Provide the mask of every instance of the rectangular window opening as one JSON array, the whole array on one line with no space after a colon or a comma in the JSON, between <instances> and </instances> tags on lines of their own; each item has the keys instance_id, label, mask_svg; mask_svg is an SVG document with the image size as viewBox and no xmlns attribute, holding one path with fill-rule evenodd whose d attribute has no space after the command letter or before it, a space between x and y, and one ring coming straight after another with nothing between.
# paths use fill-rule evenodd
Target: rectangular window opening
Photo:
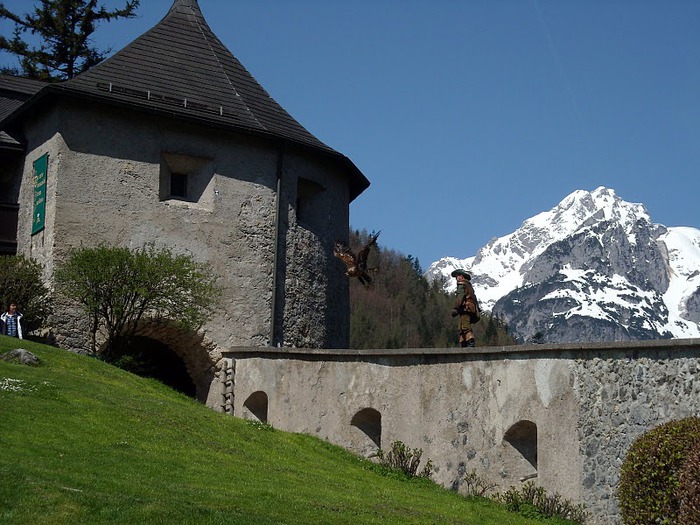
<instances>
[{"instance_id":1,"label":"rectangular window opening","mask_svg":"<svg viewBox=\"0 0 700 525\"><path fill-rule=\"evenodd\" d=\"M187 174L179 173L171 173L170 180L170 196L174 198L187 199Z\"/></svg>"}]
</instances>

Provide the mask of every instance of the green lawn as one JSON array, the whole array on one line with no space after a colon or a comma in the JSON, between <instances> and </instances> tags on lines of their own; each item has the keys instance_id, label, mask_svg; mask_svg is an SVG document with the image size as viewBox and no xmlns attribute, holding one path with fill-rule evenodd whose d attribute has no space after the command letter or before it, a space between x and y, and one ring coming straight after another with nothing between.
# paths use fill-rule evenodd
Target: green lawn
<instances>
[{"instance_id":1,"label":"green lawn","mask_svg":"<svg viewBox=\"0 0 700 525\"><path fill-rule=\"evenodd\" d=\"M0 336L0 354L20 346L34 352L41 360L41 366L33 367L0 361L0 523L5 524L237 524L478 524L521 525L540 523L509 512L486 499L466 499L425 480L386 475L372 463L314 437L278 431L215 412L153 380L142 379L97 360L49 347Z\"/></svg>"}]
</instances>

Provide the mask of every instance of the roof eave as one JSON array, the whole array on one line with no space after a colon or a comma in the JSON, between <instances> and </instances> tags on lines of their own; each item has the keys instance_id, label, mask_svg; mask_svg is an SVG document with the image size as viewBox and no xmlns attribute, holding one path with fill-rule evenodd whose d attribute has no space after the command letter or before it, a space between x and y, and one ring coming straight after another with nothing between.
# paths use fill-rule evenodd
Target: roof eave
<instances>
[{"instance_id":1,"label":"roof eave","mask_svg":"<svg viewBox=\"0 0 700 525\"><path fill-rule=\"evenodd\" d=\"M10 126L29 114L46 98L52 96L62 96L82 100L86 100L105 104L115 107L127 108L133 111L149 114L163 116L179 120L196 123L206 127L230 130L252 135L274 142L287 142L307 150L313 151L329 157L337 162L349 172L350 187L349 200L351 202L370 186L370 182L348 157L334 150L327 150L290 138L281 138L275 134L257 129L221 122L214 120L167 110L157 107L146 107L110 97L93 93L77 92L72 89L63 88L61 84L49 84L0 122L0 129Z\"/></svg>"},{"instance_id":2,"label":"roof eave","mask_svg":"<svg viewBox=\"0 0 700 525\"><path fill-rule=\"evenodd\" d=\"M19 152L25 152L25 145L21 143L14 143L10 142L0 141L0 150L4 151Z\"/></svg>"}]
</instances>

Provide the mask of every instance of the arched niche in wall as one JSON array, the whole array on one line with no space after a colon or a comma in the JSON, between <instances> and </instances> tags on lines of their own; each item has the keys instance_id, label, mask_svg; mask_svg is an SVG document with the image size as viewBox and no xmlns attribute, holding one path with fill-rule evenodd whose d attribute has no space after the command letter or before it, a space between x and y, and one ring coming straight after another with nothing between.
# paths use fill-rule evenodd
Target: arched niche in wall
<instances>
[{"instance_id":1,"label":"arched niche in wall","mask_svg":"<svg viewBox=\"0 0 700 525\"><path fill-rule=\"evenodd\" d=\"M247 410L249 414L259 421L266 423L268 418L268 397L266 393L262 391L256 391L248 397L244 403L244 406Z\"/></svg>"},{"instance_id":2,"label":"arched niche in wall","mask_svg":"<svg viewBox=\"0 0 700 525\"><path fill-rule=\"evenodd\" d=\"M196 387L188 371L185 363L178 353L162 341L144 336L133 336L129 341L129 346L119 347L119 356L121 367L137 375L154 378L177 391L194 398L196 397Z\"/></svg>"},{"instance_id":3,"label":"arched niche in wall","mask_svg":"<svg viewBox=\"0 0 700 525\"><path fill-rule=\"evenodd\" d=\"M521 420L510 427L506 432L503 439L504 445L510 445L529 466L535 472L521 472L522 476L526 478L535 477L537 470L537 427L534 422L527 420Z\"/></svg>"},{"instance_id":4,"label":"arched niche in wall","mask_svg":"<svg viewBox=\"0 0 700 525\"><path fill-rule=\"evenodd\" d=\"M351 425L359 429L377 448L381 448L381 413L372 408L364 408L356 413L351 420Z\"/></svg>"},{"instance_id":5,"label":"arched niche in wall","mask_svg":"<svg viewBox=\"0 0 700 525\"><path fill-rule=\"evenodd\" d=\"M167 385L203 403L207 402L216 364L212 356L213 345L200 333L184 330L169 321L145 321L139 325L134 336L130 339L128 345L120 345L120 355L115 355L116 358L124 357L125 368L138 375L155 378ZM105 350L103 344L101 351Z\"/></svg>"}]
</instances>

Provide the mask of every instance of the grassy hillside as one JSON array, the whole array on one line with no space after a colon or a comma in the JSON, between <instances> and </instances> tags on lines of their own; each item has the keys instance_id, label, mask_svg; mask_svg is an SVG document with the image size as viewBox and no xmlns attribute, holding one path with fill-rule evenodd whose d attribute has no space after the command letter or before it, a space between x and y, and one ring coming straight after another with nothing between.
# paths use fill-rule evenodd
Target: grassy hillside
<instances>
[{"instance_id":1,"label":"grassy hillside","mask_svg":"<svg viewBox=\"0 0 700 525\"><path fill-rule=\"evenodd\" d=\"M379 523L523 525L541 523L507 512L486 499L467 500L426 480L410 480L384 475L371 463L314 437L283 432L214 412L152 380L137 377L102 362L23 340L20 345L38 355L42 365L35 367L0 361L0 523L7 524L245 524L350 524ZM0 354L17 347L18 340L0 336Z\"/></svg>"}]
</instances>

